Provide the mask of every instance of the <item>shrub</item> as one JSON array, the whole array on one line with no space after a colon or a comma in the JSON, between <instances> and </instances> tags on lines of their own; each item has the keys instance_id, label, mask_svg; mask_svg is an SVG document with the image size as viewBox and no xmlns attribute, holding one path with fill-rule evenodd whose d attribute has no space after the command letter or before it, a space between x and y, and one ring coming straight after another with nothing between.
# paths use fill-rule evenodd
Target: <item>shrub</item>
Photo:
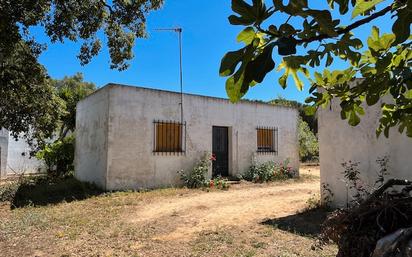
<instances>
[{"instance_id":1,"label":"shrub","mask_svg":"<svg viewBox=\"0 0 412 257\"><path fill-rule=\"evenodd\" d=\"M207 174L213 158L206 154L195 166L193 169L188 172L186 172L182 170L178 172L180 175L181 179L188 188L199 188L208 186L209 181L207 178Z\"/></svg>"},{"instance_id":2,"label":"shrub","mask_svg":"<svg viewBox=\"0 0 412 257\"><path fill-rule=\"evenodd\" d=\"M56 140L55 142L48 144L41 150L36 154L37 159L44 160L47 167L48 173L53 173L59 175L64 175L69 173L74 170L74 147L75 139L74 135L70 135L60 140Z\"/></svg>"},{"instance_id":3,"label":"shrub","mask_svg":"<svg viewBox=\"0 0 412 257\"><path fill-rule=\"evenodd\" d=\"M14 198L15 195L19 188L22 183L22 179L18 178L20 179L14 181L8 182L0 186L0 202L11 202Z\"/></svg>"},{"instance_id":4,"label":"shrub","mask_svg":"<svg viewBox=\"0 0 412 257\"><path fill-rule=\"evenodd\" d=\"M311 130L308 124L299 117L298 124L298 134L299 148L299 152L300 160L304 162L315 161L317 162L319 159L319 147L318 140L316 136Z\"/></svg>"},{"instance_id":5,"label":"shrub","mask_svg":"<svg viewBox=\"0 0 412 257\"><path fill-rule=\"evenodd\" d=\"M255 160L252 161L252 164L248 171L243 174L242 178L248 181L257 182L261 183L264 182L279 180L283 180L294 177L297 173L292 168L288 166L290 160L286 159L283 163L279 164L272 161L266 162L260 164L255 162Z\"/></svg>"}]
</instances>

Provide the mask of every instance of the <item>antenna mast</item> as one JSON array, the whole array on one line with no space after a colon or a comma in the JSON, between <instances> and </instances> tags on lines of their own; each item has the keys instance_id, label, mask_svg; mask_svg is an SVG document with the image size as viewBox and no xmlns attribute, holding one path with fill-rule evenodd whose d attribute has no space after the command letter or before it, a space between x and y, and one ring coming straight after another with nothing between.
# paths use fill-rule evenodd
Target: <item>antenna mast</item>
<instances>
[{"instance_id":1,"label":"antenna mast","mask_svg":"<svg viewBox=\"0 0 412 257\"><path fill-rule=\"evenodd\" d=\"M183 52L182 45L182 35L183 29L179 27L175 27L177 28L164 28L154 29L157 31L170 31L178 33L179 53L179 63L180 69L179 68L180 85L180 103L181 119L181 123L182 125L184 121L183 110L183 76L182 57Z\"/></svg>"}]
</instances>

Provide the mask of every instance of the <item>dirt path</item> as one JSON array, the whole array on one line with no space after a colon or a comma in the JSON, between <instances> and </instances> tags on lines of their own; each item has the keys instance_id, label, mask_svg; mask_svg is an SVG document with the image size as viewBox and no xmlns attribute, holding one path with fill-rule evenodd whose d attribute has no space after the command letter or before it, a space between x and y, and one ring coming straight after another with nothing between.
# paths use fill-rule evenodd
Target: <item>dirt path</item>
<instances>
[{"instance_id":1,"label":"dirt path","mask_svg":"<svg viewBox=\"0 0 412 257\"><path fill-rule=\"evenodd\" d=\"M160 224L164 228L171 225L175 228L169 233L155 237L152 239L169 240L190 240L194 233L209 229L213 229L217 226L244 226L253 223L260 222L266 219L273 219L296 213L296 211L305 207L306 200L312 195L319 191L319 184L312 181L307 183L292 184L281 186L277 185L245 188L232 188L228 191L221 192L217 191L208 193L155 201L145 206L134 213L134 215L127 214L128 220L132 223L148 223L159 222L166 217L168 217L166 224Z\"/></svg>"},{"instance_id":2,"label":"dirt path","mask_svg":"<svg viewBox=\"0 0 412 257\"><path fill-rule=\"evenodd\" d=\"M150 257L171 256L308 256L333 256L336 250L333 246L321 251L310 251L313 241L309 236L273 225L270 221L284 217L293 217L306 206L307 199L319 192L319 171L315 168L302 169L304 179L297 181L283 182L268 184L253 184L245 183L234 185L227 191L214 190L210 192L198 190L176 189L158 190L146 193L116 193L106 196L92 198L87 200L38 208L24 208L12 211L0 208L3 218L0 222L0 256L146 256Z\"/></svg>"}]
</instances>

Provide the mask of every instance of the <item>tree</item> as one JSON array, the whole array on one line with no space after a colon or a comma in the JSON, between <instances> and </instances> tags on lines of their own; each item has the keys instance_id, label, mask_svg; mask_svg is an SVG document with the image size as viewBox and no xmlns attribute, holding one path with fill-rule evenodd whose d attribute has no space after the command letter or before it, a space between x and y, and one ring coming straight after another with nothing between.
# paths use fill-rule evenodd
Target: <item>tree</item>
<instances>
[{"instance_id":1,"label":"tree","mask_svg":"<svg viewBox=\"0 0 412 257\"><path fill-rule=\"evenodd\" d=\"M55 92L60 102L64 103L64 110L61 114L58 119L54 121L57 126L57 131L55 131L54 136L48 139L47 143L42 144L36 154L36 157L45 161L49 172L57 174L66 174L74 169L74 150L75 136L74 136L76 124L76 106L78 102L95 91L97 87L92 83L84 82L82 73L78 73L73 76L67 76L60 80L52 80L51 83L55 88Z\"/></svg>"},{"instance_id":2,"label":"tree","mask_svg":"<svg viewBox=\"0 0 412 257\"><path fill-rule=\"evenodd\" d=\"M38 63L36 58L29 53L29 48L25 45L17 45L11 56L3 59L0 65L0 126L11 131L16 140L20 137L24 137L33 148L47 138L51 137L55 129L55 120L58 120L64 108L64 103L59 99L55 93L55 89L47 78L45 69Z\"/></svg>"},{"instance_id":3,"label":"tree","mask_svg":"<svg viewBox=\"0 0 412 257\"><path fill-rule=\"evenodd\" d=\"M53 80L52 83L57 90L57 94L61 100L65 103L65 113L61 115L60 120L58 123L60 127L58 135L59 140L65 138L69 132L75 132L76 110L76 106L78 102L96 90L96 87L94 83L83 82L83 75L80 73L78 73L73 76L69 77L65 77L61 80Z\"/></svg>"},{"instance_id":4,"label":"tree","mask_svg":"<svg viewBox=\"0 0 412 257\"><path fill-rule=\"evenodd\" d=\"M282 0L273 0L273 4L268 8L263 0L253 0L251 4L241 0L232 0L232 10L237 14L229 16L229 22L234 25L241 25L246 27L237 37L238 42L242 42L246 46L236 51L229 52L221 59L220 76L227 76L226 87L229 98L233 101L237 101L244 96L250 87L262 82L268 73L273 71L276 65L272 54L277 47L277 55L283 58L277 70L284 70L284 74L279 79L279 84L285 89L290 75L298 89L302 90L303 84L300 75L306 76L311 83L310 96L306 101L313 106L307 110L312 113L319 107L326 107L334 97L341 101L341 116L354 126L360 122L360 116L364 114L362 103L373 105L384 97L389 98L382 105L382 114L377 132L377 136L383 132L388 137L390 128L397 126L400 132L412 137L412 53L410 27L412 20L412 0L326 0L322 2L329 4L329 9L312 9L307 0L289 0L286 6ZM353 34L353 30L383 16L387 18L383 21L392 23L392 34L381 34L378 28L374 26L367 42L367 50L363 50L364 43ZM329 67L338 58L348 65L347 69L331 71L325 68L323 73L315 72L310 75L309 68ZM350 14L355 21L350 24L343 24L341 18ZM286 15L285 22L279 24L278 20L282 15ZM292 18L298 23L302 26L294 26L289 23ZM331 11L335 7L339 8L339 13ZM302 49L302 54L298 55L297 48ZM319 6L319 0L313 2ZM391 14L394 19L388 19ZM359 75L362 79L356 80Z\"/></svg>"},{"instance_id":5,"label":"tree","mask_svg":"<svg viewBox=\"0 0 412 257\"><path fill-rule=\"evenodd\" d=\"M63 42L67 40L82 43L78 56L82 65L89 63L100 51L103 37L107 37L107 45L111 59L111 68L120 70L124 70L129 66L128 61L133 58L132 50L136 38L144 38L146 34L145 26L146 22L146 15L151 11L159 9L162 5L163 0L115 0L111 1L101 0L22 0L18 1L6 0L0 0L0 126L10 130L16 138L23 133L31 143L40 141L53 134L56 128L55 120L60 116L61 106L53 94L53 88L49 83L48 76L45 69L38 61L39 56L46 46L38 43L29 31L33 27L42 27L52 42Z\"/></svg>"},{"instance_id":6,"label":"tree","mask_svg":"<svg viewBox=\"0 0 412 257\"><path fill-rule=\"evenodd\" d=\"M268 103L275 105L293 107L297 109L299 113L300 119L306 123L313 134L316 135L318 131L317 116L314 114L308 115L305 110L308 106L307 104L303 104L297 101L291 100L286 99L282 97L278 97L278 98L272 100Z\"/></svg>"}]
</instances>

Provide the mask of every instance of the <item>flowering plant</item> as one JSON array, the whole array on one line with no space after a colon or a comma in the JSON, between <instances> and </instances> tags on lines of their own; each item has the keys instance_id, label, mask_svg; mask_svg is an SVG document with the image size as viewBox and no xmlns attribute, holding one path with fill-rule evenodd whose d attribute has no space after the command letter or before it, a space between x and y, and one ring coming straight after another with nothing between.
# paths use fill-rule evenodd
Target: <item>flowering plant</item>
<instances>
[{"instance_id":1,"label":"flowering plant","mask_svg":"<svg viewBox=\"0 0 412 257\"><path fill-rule=\"evenodd\" d=\"M215 188L225 190L229 188L229 186L227 182L227 179L222 178L221 176L217 176L216 178L210 180L209 185L210 189L211 188L217 187Z\"/></svg>"},{"instance_id":2,"label":"flowering plant","mask_svg":"<svg viewBox=\"0 0 412 257\"><path fill-rule=\"evenodd\" d=\"M206 187L208 184L208 180L206 177L208 173L210 165L211 165L211 159L208 154L204 154L206 155L197 163L193 169L187 172L186 172L182 170L178 172L180 175L181 179L188 188L197 188Z\"/></svg>"},{"instance_id":3,"label":"flowering plant","mask_svg":"<svg viewBox=\"0 0 412 257\"><path fill-rule=\"evenodd\" d=\"M248 171L241 176L246 180L260 183L270 181L279 180L283 180L295 177L296 176L296 172L292 167L288 166L289 160L287 159L281 164L271 161L263 163L257 163L253 160L252 164Z\"/></svg>"}]
</instances>

